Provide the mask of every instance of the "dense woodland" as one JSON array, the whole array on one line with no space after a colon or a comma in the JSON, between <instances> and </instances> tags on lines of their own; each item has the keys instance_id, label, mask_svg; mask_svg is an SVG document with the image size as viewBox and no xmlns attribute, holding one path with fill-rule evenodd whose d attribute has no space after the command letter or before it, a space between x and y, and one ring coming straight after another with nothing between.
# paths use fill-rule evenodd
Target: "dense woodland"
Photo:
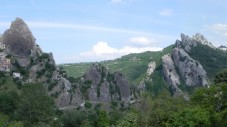
<instances>
[{"instance_id":1,"label":"dense woodland","mask_svg":"<svg viewBox=\"0 0 227 127\"><path fill-rule=\"evenodd\" d=\"M192 95L189 101L187 101L180 97L172 97L169 92L164 90L157 96L153 96L148 92L144 92L142 101L125 108L126 107L115 108L116 102L111 103L112 105L112 110L106 111L101 109L102 103L93 106L87 103L84 110L79 108L73 110L65 111L58 110L54 105L53 99L47 95L42 84L27 84L19 87L19 90L1 90L0 95L0 127L32 127L30 126L38 127L105 127L109 126L124 127L149 127L153 126L174 127L227 127L227 70L221 72L215 77L214 84L212 84L210 88L198 88ZM8 77L1 73L1 85L8 82L3 80Z\"/></svg>"}]
</instances>

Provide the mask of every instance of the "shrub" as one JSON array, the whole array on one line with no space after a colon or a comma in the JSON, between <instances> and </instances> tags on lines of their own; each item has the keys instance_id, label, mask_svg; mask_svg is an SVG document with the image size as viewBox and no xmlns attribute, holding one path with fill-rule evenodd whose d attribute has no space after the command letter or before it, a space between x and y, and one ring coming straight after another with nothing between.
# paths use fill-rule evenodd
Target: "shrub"
<instances>
[{"instance_id":1,"label":"shrub","mask_svg":"<svg viewBox=\"0 0 227 127\"><path fill-rule=\"evenodd\" d=\"M85 106L84 104L85 108L90 109L92 108L92 103L88 102L85 102Z\"/></svg>"}]
</instances>

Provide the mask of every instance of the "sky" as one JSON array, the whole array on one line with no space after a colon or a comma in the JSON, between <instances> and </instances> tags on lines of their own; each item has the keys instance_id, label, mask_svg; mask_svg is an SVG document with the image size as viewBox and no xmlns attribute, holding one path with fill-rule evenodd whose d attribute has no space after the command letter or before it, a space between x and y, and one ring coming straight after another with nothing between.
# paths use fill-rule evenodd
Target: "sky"
<instances>
[{"instance_id":1,"label":"sky","mask_svg":"<svg viewBox=\"0 0 227 127\"><path fill-rule=\"evenodd\" d=\"M180 34L182 33L191 36L197 33L202 33L214 46L227 45L227 0L63 0L0 0L1 4L0 11L0 33L3 34L5 30L9 28L12 21L19 17L23 19L26 22L36 39L36 43L42 48L44 52L53 52L57 64L66 63L91 62L114 59L130 53L138 53L146 51L157 51L161 50L167 46L175 43L176 39L180 39Z\"/></svg>"}]
</instances>

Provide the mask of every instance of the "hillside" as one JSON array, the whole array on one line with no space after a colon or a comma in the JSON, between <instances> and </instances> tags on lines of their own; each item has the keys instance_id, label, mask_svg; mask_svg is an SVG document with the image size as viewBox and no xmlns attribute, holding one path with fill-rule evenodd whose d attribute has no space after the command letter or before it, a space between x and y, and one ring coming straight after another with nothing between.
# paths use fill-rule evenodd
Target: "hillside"
<instances>
[{"instance_id":1,"label":"hillside","mask_svg":"<svg viewBox=\"0 0 227 127\"><path fill-rule=\"evenodd\" d=\"M128 82L124 77L122 73L116 72L113 73L108 71L104 66L96 65L89 65L89 69L86 69L86 73L82 76L76 78L72 78L67 75L62 68L58 68L55 63L52 53L46 53L42 51L41 47L36 44L36 40L33 35L26 23L20 18L16 18L12 23L9 29L4 32L1 38L0 43L0 69L1 75L0 84L0 90L12 91L16 91L20 94L20 88L30 83L38 84L42 84L44 88L45 92L49 96L54 99L55 106L61 109L67 109L68 107L72 107L76 108L80 107L84 107L85 103L109 103L113 101L116 101L120 103L124 102L126 106L131 100L135 99L135 97L139 98L139 96L135 90L131 90L131 88Z\"/></svg>"},{"instance_id":2,"label":"hillside","mask_svg":"<svg viewBox=\"0 0 227 127\"><path fill-rule=\"evenodd\" d=\"M164 89L170 89L171 94L183 95L192 93L195 87L208 86L208 82L212 83L215 75L222 69L227 67L225 63L227 59L227 53L219 48L214 47L203 35L197 34L191 37L181 34L181 41L177 40L175 44L163 49L162 51L154 52L146 51L148 52L134 54L130 54L114 60L103 61L98 63L107 68L110 72L118 71L124 74L126 78L133 84L141 86L145 85L147 91L151 91L152 95L156 95ZM58 65L64 69L69 76L76 78L82 76L86 71L92 63L76 63L72 64Z\"/></svg>"},{"instance_id":3,"label":"hillside","mask_svg":"<svg viewBox=\"0 0 227 127\"><path fill-rule=\"evenodd\" d=\"M192 49L189 53L190 56L195 59L199 61L207 72L207 74L211 82L213 82L215 75L219 72L224 68L227 68L227 64L225 63L227 60L227 52L219 49L217 48L212 48L206 45L204 45L198 44L197 46Z\"/></svg>"},{"instance_id":4,"label":"hillside","mask_svg":"<svg viewBox=\"0 0 227 127\"><path fill-rule=\"evenodd\" d=\"M146 78L147 73L148 65L151 61L155 61L156 65L157 66L161 65L161 57L165 54L169 53L172 51L173 45L171 45L161 51L153 52L149 51L142 53L138 53L130 54L114 60L111 60L99 62L100 64L104 66L111 72L119 72L123 73L128 80L133 83L139 83L140 80L144 78ZM68 75L72 77L77 78L85 74L85 73L88 69L93 63L74 63L72 64L67 64L59 65L59 67L61 67L65 70Z\"/></svg>"},{"instance_id":5,"label":"hillside","mask_svg":"<svg viewBox=\"0 0 227 127\"><path fill-rule=\"evenodd\" d=\"M200 33L190 37L181 33L181 40L176 40L176 43L158 52L147 52L134 54L130 54L114 60L104 61L97 63L91 63L69 64L57 66L52 53L46 53L36 44L35 39L25 22L18 17L5 32L0 39L0 126L15 127L30 127L37 126L64 127L91 126L100 127L115 126L119 127L132 126L180 126L189 125L198 126L202 125L209 126L226 126L226 92L227 73L224 69L227 56L225 51L215 47L209 42ZM215 84L211 84L214 78ZM215 74L220 71L218 75Z\"/></svg>"}]
</instances>

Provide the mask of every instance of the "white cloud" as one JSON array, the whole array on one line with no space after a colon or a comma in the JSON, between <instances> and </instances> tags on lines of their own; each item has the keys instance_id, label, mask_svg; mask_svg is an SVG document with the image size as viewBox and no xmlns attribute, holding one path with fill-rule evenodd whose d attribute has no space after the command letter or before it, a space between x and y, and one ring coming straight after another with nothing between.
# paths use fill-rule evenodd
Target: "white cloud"
<instances>
[{"instance_id":1,"label":"white cloud","mask_svg":"<svg viewBox=\"0 0 227 127\"><path fill-rule=\"evenodd\" d=\"M213 24L209 26L204 26L212 30L213 31L223 35L223 36L227 37L227 24Z\"/></svg>"},{"instance_id":2,"label":"white cloud","mask_svg":"<svg viewBox=\"0 0 227 127\"><path fill-rule=\"evenodd\" d=\"M227 31L227 24L212 24L211 26L214 30L223 31Z\"/></svg>"},{"instance_id":3,"label":"white cloud","mask_svg":"<svg viewBox=\"0 0 227 127\"><path fill-rule=\"evenodd\" d=\"M132 53L139 53L147 51L159 51L163 49L159 47L151 47L145 46L147 47L141 47L125 46L121 48L114 48L110 46L109 46L107 42L98 42L97 44L93 45L92 50L87 52L83 52L79 54L78 61L87 60L108 60L118 58L124 55L126 55Z\"/></svg>"},{"instance_id":4,"label":"white cloud","mask_svg":"<svg viewBox=\"0 0 227 127\"><path fill-rule=\"evenodd\" d=\"M130 38L128 42L130 44L134 44L138 45L145 46L153 44L157 42L155 39L152 39L144 37L133 37L135 38Z\"/></svg>"},{"instance_id":5,"label":"white cloud","mask_svg":"<svg viewBox=\"0 0 227 127\"><path fill-rule=\"evenodd\" d=\"M162 10L159 14L162 16L171 16L173 13L174 12L170 9L166 9Z\"/></svg>"}]
</instances>

